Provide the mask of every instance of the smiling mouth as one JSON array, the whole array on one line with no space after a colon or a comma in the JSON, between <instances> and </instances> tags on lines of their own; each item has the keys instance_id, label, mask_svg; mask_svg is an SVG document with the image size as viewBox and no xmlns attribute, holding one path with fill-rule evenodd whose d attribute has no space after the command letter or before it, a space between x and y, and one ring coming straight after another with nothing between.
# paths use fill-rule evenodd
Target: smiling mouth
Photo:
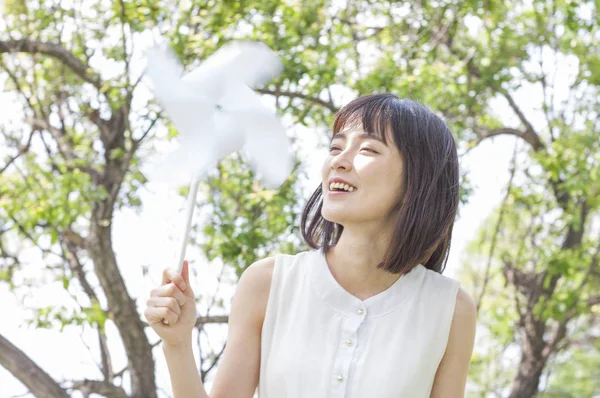
<instances>
[{"instance_id":1,"label":"smiling mouth","mask_svg":"<svg viewBox=\"0 0 600 398\"><path fill-rule=\"evenodd\" d=\"M353 192L357 190L355 187L348 184L338 183L339 182L334 182L329 185L329 191L332 192L349 193Z\"/></svg>"}]
</instances>

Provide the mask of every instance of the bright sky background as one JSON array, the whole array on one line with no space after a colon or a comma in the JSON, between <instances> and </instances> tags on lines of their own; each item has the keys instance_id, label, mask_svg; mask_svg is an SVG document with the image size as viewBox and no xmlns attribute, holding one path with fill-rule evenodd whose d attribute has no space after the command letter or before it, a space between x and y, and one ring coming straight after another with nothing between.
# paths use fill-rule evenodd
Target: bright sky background
<instances>
[{"instance_id":1,"label":"bright sky background","mask_svg":"<svg viewBox=\"0 0 600 398\"><path fill-rule=\"evenodd\" d=\"M130 294L136 298L141 314L150 291L159 281L161 269L172 263L181 228L173 220L183 205L183 200L160 184L149 184L142 194L143 208L139 211L128 210L117 213L113 226L115 247L119 264ZM0 333L25 352L40 366L57 380L100 376L89 350L96 356L97 335L88 329L83 332L83 339L91 345L89 349L83 344L79 328L66 328L63 333L51 330L35 330L22 324L24 319L30 315L28 311L22 310L19 302L8 290L4 284L0 284L0 300L4 321L0 322ZM508 180L508 170L514 144L513 137L496 137L485 142L461 159L461 168L468 170L475 190L468 204L461 208L461 215L454 227L453 244L445 276L455 277L465 246L473 237L482 221L500 201ZM302 159L310 159L307 163L310 178L306 185L314 188L320 179L321 162L327 152L326 148L314 149L318 142L322 142L322 133L306 128L294 127L294 134L300 137L298 150ZM210 295L214 292L216 279L220 269L218 264L206 265L195 252L187 254L199 274L191 278L195 292ZM539 92L524 85L515 96L535 125L542 121L541 116L537 111L540 101ZM53 300L69 302L60 283L48 283L44 288L36 291L36 295L27 299L27 306L44 305L50 296ZM17 396L32 397L25 394L27 390L5 368L0 367L0 398ZM155 349L159 385L169 392L169 383L161 349ZM517 126L516 120L504 101L496 101L492 107L509 125ZM4 96L0 95L1 123L5 123L6 115L13 114L10 108L15 106ZM121 350L113 350L113 364L116 372L126 365L126 360ZM120 344L116 329L109 324L107 331L112 346ZM43 264L39 261L28 266L33 274ZM142 278L142 266L148 266L151 278ZM150 342L157 342L157 336L149 330ZM571 65L564 60L557 60L563 67L569 69ZM547 53L543 58L553 61ZM0 158L5 156L0 148ZM231 287L225 294L233 292Z\"/></svg>"}]
</instances>

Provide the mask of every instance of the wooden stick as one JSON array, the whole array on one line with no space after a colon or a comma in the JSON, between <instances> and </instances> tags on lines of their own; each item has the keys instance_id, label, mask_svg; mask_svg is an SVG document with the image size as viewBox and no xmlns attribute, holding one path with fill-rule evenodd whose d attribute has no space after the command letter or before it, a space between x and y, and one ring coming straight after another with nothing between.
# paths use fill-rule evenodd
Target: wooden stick
<instances>
[{"instance_id":1,"label":"wooden stick","mask_svg":"<svg viewBox=\"0 0 600 398\"><path fill-rule=\"evenodd\" d=\"M199 187L200 181L199 176L195 176L190 185L190 190L187 198L186 209L186 223L185 230L183 238L181 242L181 246L177 268L178 273L181 275L183 267L183 262L185 258L186 250L188 242L190 229L191 229L191 223L195 207L197 192ZM168 321L164 318L162 321L163 324L168 325Z\"/></svg>"},{"instance_id":2,"label":"wooden stick","mask_svg":"<svg viewBox=\"0 0 600 398\"><path fill-rule=\"evenodd\" d=\"M184 235L181 244L180 252L178 261L177 266L178 273L182 274L183 262L185 258L186 250L189 238L189 235L191 227L191 223L193 216L196 202L196 198L200 182L200 178L197 177L199 176L195 176L190 185L190 190L187 198L186 211L186 223Z\"/></svg>"}]
</instances>

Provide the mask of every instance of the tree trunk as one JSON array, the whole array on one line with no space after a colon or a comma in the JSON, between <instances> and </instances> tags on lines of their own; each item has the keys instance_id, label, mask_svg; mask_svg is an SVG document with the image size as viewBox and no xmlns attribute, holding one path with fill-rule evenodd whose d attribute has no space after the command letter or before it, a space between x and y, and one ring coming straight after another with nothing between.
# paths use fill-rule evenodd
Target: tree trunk
<instances>
[{"instance_id":1,"label":"tree trunk","mask_svg":"<svg viewBox=\"0 0 600 398\"><path fill-rule=\"evenodd\" d=\"M544 339L547 329L547 321L534 315L534 309L540 298L541 294L551 298L554 293L561 274L550 277L548 287L544 288L546 273L538 274L539 278L531 277L529 285L522 276L518 279L522 281L521 286L513 277L508 279L527 297L528 304L521 316L520 330L523 335L521 346L521 356L517 374L514 378L509 398L530 398L536 396L541 376L548 359L566 332L566 319L559 329L564 329L555 335L552 340L547 341ZM581 202L580 226L577 230L572 224L569 228L562 245L562 250L568 250L580 246L584 235L584 227L589 211L587 203ZM566 194L555 191L564 198L569 198Z\"/></svg>"},{"instance_id":2,"label":"tree trunk","mask_svg":"<svg viewBox=\"0 0 600 398\"><path fill-rule=\"evenodd\" d=\"M87 241L88 252L93 261L98 278L106 295L109 308L114 315L114 322L119 330L124 346L128 360L128 370L131 376L132 398L156 398L155 372L152 348L148 341L134 301L129 295L118 267L112 243L112 235L110 226L102 226L99 218L92 216L92 223ZM99 210L96 214L103 214Z\"/></svg>"},{"instance_id":3,"label":"tree trunk","mask_svg":"<svg viewBox=\"0 0 600 398\"><path fill-rule=\"evenodd\" d=\"M513 381L511 392L508 398L530 398L535 397L538 391L538 386L546 361L543 355L544 341L541 335L532 343L529 338L525 338L521 348L522 352L518 368L518 372Z\"/></svg>"},{"instance_id":4,"label":"tree trunk","mask_svg":"<svg viewBox=\"0 0 600 398\"><path fill-rule=\"evenodd\" d=\"M23 383L34 396L41 398L69 398L69 396L63 388L57 383L42 369L25 354L0 334L0 364L4 367Z\"/></svg>"}]
</instances>

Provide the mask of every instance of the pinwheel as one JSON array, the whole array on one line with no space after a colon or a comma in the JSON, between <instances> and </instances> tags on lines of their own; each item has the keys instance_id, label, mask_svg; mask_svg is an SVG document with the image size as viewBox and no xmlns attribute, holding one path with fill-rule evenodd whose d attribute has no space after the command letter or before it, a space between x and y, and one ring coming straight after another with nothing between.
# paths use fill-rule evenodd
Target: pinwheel
<instances>
[{"instance_id":1,"label":"pinwheel","mask_svg":"<svg viewBox=\"0 0 600 398\"><path fill-rule=\"evenodd\" d=\"M179 148L168 156L160 165L162 173L187 176L191 182L186 207L186 219L177 268L181 273L199 184L201 180L222 158L243 148L248 156L250 165L257 176L267 188L276 188L284 182L292 168L291 144L279 119L274 112L264 106L259 95L252 90L281 74L282 66L280 58L265 45L259 42L235 41L224 45L195 69L184 76L182 67L171 49L155 45L148 51L146 74L152 83L154 95L178 132Z\"/></svg>"}]
</instances>

